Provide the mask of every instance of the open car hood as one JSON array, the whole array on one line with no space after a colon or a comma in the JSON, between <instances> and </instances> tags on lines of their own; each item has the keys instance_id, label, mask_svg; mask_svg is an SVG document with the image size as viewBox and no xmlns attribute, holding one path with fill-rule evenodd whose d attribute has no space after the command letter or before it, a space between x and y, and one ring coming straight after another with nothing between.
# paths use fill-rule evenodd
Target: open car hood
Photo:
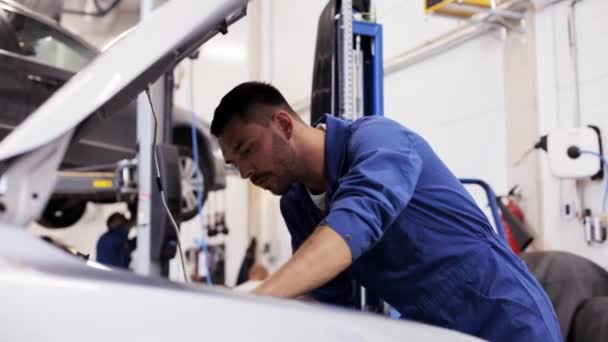
<instances>
[{"instance_id":1,"label":"open car hood","mask_svg":"<svg viewBox=\"0 0 608 342\"><path fill-rule=\"evenodd\" d=\"M155 81L176 63L191 54L205 42L220 32L225 32L230 25L245 15L247 0L171 0L158 8L132 29L125 34L76 75L7 136L0 145L0 160L5 160L45 146L75 128L83 121L93 114L105 116L116 112L131 101L149 85ZM172 21L180 24L167 24Z\"/></svg>"}]
</instances>

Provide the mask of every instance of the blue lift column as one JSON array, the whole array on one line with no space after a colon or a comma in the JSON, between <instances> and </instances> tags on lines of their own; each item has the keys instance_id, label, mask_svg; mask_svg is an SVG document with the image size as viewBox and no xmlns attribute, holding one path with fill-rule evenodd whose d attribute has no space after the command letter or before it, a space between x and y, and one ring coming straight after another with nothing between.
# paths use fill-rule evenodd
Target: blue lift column
<instances>
[{"instance_id":1,"label":"blue lift column","mask_svg":"<svg viewBox=\"0 0 608 342\"><path fill-rule=\"evenodd\" d=\"M383 54L382 27L380 24L364 21L353 20L353 37L360 36L363 55L364 113L366 116L371 115L384 115L383 86L384 75L383 72Z\"/></svg>"},{"instance_id":2,"label":"blue lift column","mask_svg":"<svg viewBox=\"0 0 608 342\"><path fill-rule=\"evenodd\" d=\"M360 41L360 47L363 54L362 72L363 74L363 112L365 116L378 115L384 116L383 81L384 81L383 62L382 25L366 21L353 20L352 26L353 34L353 42L359 37ZM354 287L355 293L354 295L356 306L362 310L371 312L384 313L384 303L381 298L366 290L360 284L356 283Z\"/></svg>"}]
</instances>

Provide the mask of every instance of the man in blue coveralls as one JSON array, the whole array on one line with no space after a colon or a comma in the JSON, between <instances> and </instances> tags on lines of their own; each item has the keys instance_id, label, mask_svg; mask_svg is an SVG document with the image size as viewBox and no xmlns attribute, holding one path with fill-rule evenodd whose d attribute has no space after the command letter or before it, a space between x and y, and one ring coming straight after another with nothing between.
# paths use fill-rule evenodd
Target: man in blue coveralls
<instances>
[{"instance_id":1,"label":"man in blue coveralls","mask_svg":"<svg viewBox=\"0 0 608 342\"><path fill-rule=\"evenodd\" d=\"M366 117L352 122L326 115L314 128L307 125L292 109L277 89L265 83L248 82L236 87L223 97L214 114L211 130L218 139L226 161L235 165L243 177L281 197L281 211L291 235L294 254L287 263L255 290L257 294L293 298L308 294L318 301L347 306L352 303L352 278L390 304L405 318L460 331L494 341L561 341L560 331L552 305L541 287L524 265L496 235L484 214L458 180L442 162L423 138L392 120L382 117Z\"/></svg>"},{"instance_id":2,"label":"man in blue coveralls","mask_svg":"<svg viewBox=\"0 0 608 342\"><path fill-rule=\"evenodd\" d=\"M128 239L129 230L134 226L134 220L128 220L125 216L120 213L113 213L107 220L108 231L103 234L97 242L96 253L96 260L103 264L120 268L128 269L131 261L131 254L136 247L136 238Z\"/></svg>"}]
</instances>

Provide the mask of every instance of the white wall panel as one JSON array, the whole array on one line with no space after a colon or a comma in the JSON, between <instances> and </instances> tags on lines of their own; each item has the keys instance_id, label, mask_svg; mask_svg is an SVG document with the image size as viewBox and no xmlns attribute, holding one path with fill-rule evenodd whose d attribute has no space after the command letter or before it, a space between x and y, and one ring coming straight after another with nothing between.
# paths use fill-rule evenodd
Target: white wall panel
<instances>
[{"instance_id":1,"label":"white wall panel","mask_svg":"<svg viewBox=\"0 0 608 342\"><path fill-rule=\"evenodd\" d=\"M569 2L564 2L537 15L537 21L543 23L542 30L537 30L537 48L539 69L554 64L554 75L548 74L548 68L541 73L539 79L544 85L537 90L540 101L539 119L542 135L554 127L572 127L575 121L575 101L573 68L569 43L568 28ZM602 128L604 153L607 151L608 111L608 102L605 97L608 90L608 66L605 62L608 58L608 45L605 40L608 29L604 19L608 14L608 2L601 0L586 0L577 4L576 9L578 52L580 76L581 124L593 124ZM561 215L560 208L561 201L571 198L568 194L569 181L561 182L551 175L547 166L546 157L543 153L541 157L543 192L543 214L545 247L569 251L587 257L603 266L608 267L608 245L602 244L587 245L584 239L584 231L581 223L575 220L567 220ZM585 193L584 204L597 214L599 210L604 183L585 181L584 186Z\"/></svg>"},{"instance_id":2,"label":"white wall panel","mask_svg":"<svg viewBox=\"0 0 608 342\"><path fill-rule=\"evenodd\" d=\"M231 89L239 83L249 80L248 49L248 41L249 19L245 17L230 27L228 35L217 35L201 47L200 58L194 61L187 59L179 65L175 73L176 79L179 83L179 88L175 93L175 104L190 110L190 63L194 63L194 103L196 115L210 123L215 109L224 95Z\"/></svg>"},{"instance_id":3,"label":"white wall panel","mask_svg":"<svg viewBox=\"0 0 608 342\"><path fill-rule=\"evenodd\" d=\"M375 1L378 20L383 26L384 40L384 53L385 59L390 58L438 36L458 26L458 21L439 17L428 17L424 15L423 2L415 0L408 0L382 1Z\"/></svg>"}]
</instances>

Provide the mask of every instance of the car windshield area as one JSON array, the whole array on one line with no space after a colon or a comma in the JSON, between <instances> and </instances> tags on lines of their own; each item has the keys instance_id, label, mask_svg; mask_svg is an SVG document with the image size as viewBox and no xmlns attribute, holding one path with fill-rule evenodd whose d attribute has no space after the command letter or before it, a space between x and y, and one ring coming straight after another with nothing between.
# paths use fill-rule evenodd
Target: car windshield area
<instances>
[{"instance_id":1,"label":"car windshield area","mask_svg":"<svg viewBox=\"0 0 608 342\"><path fill-rule=\"evenodd\" d=\"M40 63L73 72L78 72L95 57L95 52L63 33L49 25L18 13L0 9L2 15L12 28L19 42L20 48L19 53L26 56L34 59Z\"/></svg>"}]
</instances>

